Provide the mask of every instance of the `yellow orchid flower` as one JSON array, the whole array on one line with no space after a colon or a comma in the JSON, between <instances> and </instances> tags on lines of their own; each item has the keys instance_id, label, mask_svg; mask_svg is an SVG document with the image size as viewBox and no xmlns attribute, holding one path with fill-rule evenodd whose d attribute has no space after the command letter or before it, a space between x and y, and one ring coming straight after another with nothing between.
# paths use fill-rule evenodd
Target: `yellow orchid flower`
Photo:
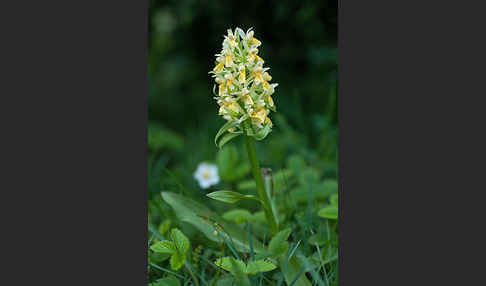
<instances>
[{"instance_id":1,"label":"yellow orchid flower","mask_svg":"<svg viewBox=\"0 0 486 286\"><path fill-rule=\"evenodd\" d=\"M254 72L255 79L255 83L258 84L263 81L263 78L261 73L259 72Z\"/></svg>"},{"instance_id":2,"label":"yellow orchid flower","mask_svg":"<svg viewBox=\"0 0 486 286\"><path fill-rule=\"evenodd\" d=\"M225 59L225 66L227 67L231 67L233 64L233 62L231 54L226 54Z\"/></svg>"},{"instance_id":3,"label":"yellow orchid flower","mask_svg":"<svg viewBox=\"0 0 486 286\"><path fill-rule=\"evenodd\" d=\"M231 79L228 79L227 82L228 83L226 83L230 90L234 89L234 87L233 83Z\"/></svg>"},{"instance_id":4,"label":"yellow orchid flower","mask_svg":"<svg viewBox=\"0 0 486 286\"><path fill-rule=\"evenodd\" d=\"M240 71L239 76L239 78L238 79L240 83L244 83L246 80L245 68L244 68Z\"/></svg>"},{"instance_id":5,"label":"yellow orchid flower","mask_svg":"<svg viewBox=\"0 0 486 286\"><path fill-rule=\"evenodd\" d=\"M267 90L271 88L270 84L265 80L263 80L263 86L265 90Z\"/></svg>"},{"instance_id":6,"label":"yellow orchid flower","mask_svg":"<svg viewBox=\"0 0 486 286\"><path fill-rule=\"evenodd\" d=\"M265 124L269 123L271 128L273 126L273 124L269 117L266 117L265 122Z\"/></svg>"},{"instance_id":7,"label":"yellow orchid flower","mask_svg":"<svg viewBox=\"0 0 486 286\"><path fill-rule=\"evenodd\" d=\"M271 96L269 95L268 94L267 99L268 103L270 107L273 107L274 106L274 102Z\"/></svg>"},{"instance_id":8,"label":"yellow orchid flower","mask_svg":"<svg viewBox=\"0 0 486 286\"><path fill-rule=\"evenodd\" d=\"M261 42L257 39L255 37L251 37L250 40L249 39L251 45L253 45L257 46L257 47L261 45Z\"/></svg>"},{"instance_id":9,"label":"yellow orchid flower","mask_svg":"<svg viewBox=\"0 0 486 286\"><path fill-rule=\"evenodd\" d=\"M256 56L256 57L259 62L260 60L263 65L264 61L261 57L260 57L257 55Z\"/></svg>"},{"instance_id":10,"label":"yellow orchid flower","mask_svg":"<svg viewBox=\"0 0 486 286\"><path fill-rule=\"evenodd\" d=\"M269 81L271 81L272 78L268 72L264 72L263 76L264 80Z\"/></svg>"},{"instance_id":11,"label":"yellow orchid flower","mask_svg":"<svg viewBox=\"0 0 486 286\"><path fill-rule=\"evenodd\" d=\"M217 64L215 68L214 67L213 71L217 72L223 69L224 65L224 63L222 62L218 64Z\"/></svg>"},{"instance_id":12,"label":"yellow orchid flower","mask_svg":"<svg viewBox=\"0 0 486 286\"><path fill-rule=\"evenodd\" d=\"M246 94L242 97L242 98L245 105L253 105L254 103L249 93L248 93Z\"/></svg>"},{"instance_id":13,"label":"yellow orchid flower","mask_svg":"<svg viewBox=\"0 0 486 286\"><path fill-rule=\"evenodd\" d=\"M250 117L256 121L260 124L264 123L266 118L267 112L265 108L260 108L257 112L253 112Z\"/></svg>"},{"instance_id":14,"label":"yellow orchid flower","mask_svg":"<svg viewBox=\"0 0 486 286\"><path fill-rule=\"evenodd\" d=\"M226 84L223 83L219 84L219 93L218 93L220 97L224 92L225 90L225 85Z\"/></svg>"}]
</instances>

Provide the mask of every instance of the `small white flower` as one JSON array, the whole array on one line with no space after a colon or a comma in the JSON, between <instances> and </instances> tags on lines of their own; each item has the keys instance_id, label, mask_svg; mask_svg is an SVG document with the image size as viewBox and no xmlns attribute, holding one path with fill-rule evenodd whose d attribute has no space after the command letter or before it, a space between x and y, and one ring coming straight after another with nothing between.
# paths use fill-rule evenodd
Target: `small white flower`
<instances>
[{"instance_id":1,"label":"small white flower","mask_svg":"<svg viewBox=\"0 0 486 286\"><path fill-rule=\"evenodd\" d=\"M201 188L206 189L213 185L214 185L220 182L219 181L218 169L216 165L205 163L203 162L198 165L197 169L194 174L194 177L198 182Z\"/></svg>"}]
</instances>

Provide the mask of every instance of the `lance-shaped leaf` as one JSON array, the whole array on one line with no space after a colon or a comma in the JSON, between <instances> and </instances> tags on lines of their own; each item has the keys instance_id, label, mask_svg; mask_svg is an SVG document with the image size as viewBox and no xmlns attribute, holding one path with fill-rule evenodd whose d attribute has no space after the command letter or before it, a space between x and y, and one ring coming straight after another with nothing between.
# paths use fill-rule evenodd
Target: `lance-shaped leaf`
<instances>
[{"instance_id":1,"label":"lance-shaped leaf","mask_svg":"<svg viewBox=\"0 0 486 286\"><path fill-rule=\"evenodd\" d=\"M207 194L207 196L215 200L216 200L228 203L235 203L242 199L250 199L259 200L256 196L250 195L244 195L237 192L231 191L216 191L211 193Z\"/></svg>"},{"instance_id":2,"label":"lance-shaped leaf","mask_svg":"<svg viewBox=\"0 0 486 286\"><path fill-rule=\"evenodd\" d=\"M240 133L228 133L224 135L221 139L218 144L218 146L220 149L227 143L234 138L242 134L242 132L238 132Z\"/></svg>"},{"instance_id":3,"label":"lance-shaped leaf","mask_svg":"<svg viewBox=\"0 0 486 286\"><path fill-rule=\"evenodd\" d=\"M238 121L234 120L233 121L229 121L222 126L216 135L214 141L216 146L218 146L218 144L217 142L219 137L224 134L227 130L237 125L238 125Z\"/></svg>"},{"instance_id":4,"label":"lance-shaped leaf","mask_svg":"<svg viewBox=\"0 0 486 286\"><path fill-rule=\"evenodd\" d=\"M204 205L181 195L169 192L162 192L162 197L174 210L178 219L182 221L190 224L200 231L209 239L220 244L222 240L222 236L233 245L237 251L250 253L248 234L246 231L234 223L229 223ZM255 252L260 253L263 249L263 245L257 238L252 235L251 238L253 246ZM215 234L215 222L225 230L218 233L219 234Z\"/></svg>"},{"instance_id":5,"label":"lance-shaped leaf","mask_svg":"<svg viewBox=\"0 0 486 286\"><path fill-rule=\"evenodd\" d=\"M267 123L264 127L253 136L256 140L262 140L271 132L271 128L270 123Z\"/></svg>"}]
</instances>

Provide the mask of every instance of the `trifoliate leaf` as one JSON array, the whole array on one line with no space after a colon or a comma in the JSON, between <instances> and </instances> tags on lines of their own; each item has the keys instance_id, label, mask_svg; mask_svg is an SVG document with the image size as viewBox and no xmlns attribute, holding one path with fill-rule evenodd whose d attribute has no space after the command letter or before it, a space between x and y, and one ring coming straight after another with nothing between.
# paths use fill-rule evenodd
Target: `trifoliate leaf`
<instances>
[{"instance_id":1,"label":"trifoliate leaf","mask_svg":"<svg viewBox=\"0 0 486 286\"><path fill-rule=\"evenodd\" d=\"M271 240L269 244L269 252L274 256L279 256L284 254L287 252L289 245L287 241L288 238L291 232L291 228L287 228L277 233Z\"/></svg>"},{"instance_id":2,"label":"trifoliate leaf","mask_svg":"<svg viewBox=\"0 0 486 286\"><path fill-rule=\"evenodd\" d=\"M179 230L179 229L175 228L171 230L171 238L173 242L174 242L177 249L182 255L185 255L188 251L190 247L190 243L188 238Z\"/></svg>"},{"instance_id":3,"label":"trifoliate leaf","mask_svg":"<svg viewBox=\"0 0 486 286\"><path fill-rule=\"evenodd\" d=\"M250 261L247 266L246 271L247 274L254 274L262 272L267 272L275 269L276 267L274 264L268 261L264 260L258 260L256 261Z\"/></svg>"},{"instance_id":4,"label":"trifoliate leaf","mask_svg":"<svg viewBox=\"0 0 486 286\"><path fill-rule=\"evenodd\" d=\"M172 254L176 252L176 247L174 243L172 241L164 240L165 241L160 241L154 244L150 247L151 250L158 253L163 253Z\"/></svg>"}]
</instances>

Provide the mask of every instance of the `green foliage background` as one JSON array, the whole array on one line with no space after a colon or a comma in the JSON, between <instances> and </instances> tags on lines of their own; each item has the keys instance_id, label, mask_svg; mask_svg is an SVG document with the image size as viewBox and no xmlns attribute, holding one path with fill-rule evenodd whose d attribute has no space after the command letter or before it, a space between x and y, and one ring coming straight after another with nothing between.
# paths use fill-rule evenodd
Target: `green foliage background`
<instances>
[{"instance_id":1,"label":"green foliage background","mask_svg":"<svg viewBox=\"0 0 486 286\"><path fill-rule=\"evenodd\" d=\"M149 129L148 133L149 163L149 227L158 231L163 224L171 221L171 227L178 227L190 238L193 249L200 245L208 246L207 239L193 227L179 221L173 209L165 203L160 194L162 190L180 194L199 202L221 215L236 207L208 199L205 194L211 191L227 189L254 194L250 174L241 169L242 176L232 176L234 168L245 169L248 159L241 137L236 139L227 147L232 150L219 152L213 140L217 131L226 121L217 115L218 107L212 95L213 81L208 73L214 66L215 54L220 51L222 41L227 29L239 27L245 31L252 26L256 36L262 43L259 54L265 61L275 82L279 84L273 97L279 112L270 114L275 127L265 140L257 143L257 150L262 167L271 168L275 174L283 170L293 171L293 181L285 182L276 180L276 192L288 192L287 199L281 198L280 204L291 198L297 205L284 208L287 222L294 230L291 239L294 243L300 238L310 237L314 231L322 234L324 222L329 226L328 221L317 216L317 210L329 204L328 195L336 191L338 130L337 125L337 1L223 1L195 0L161 1L149 0L148 41ZM219 185L203 191L192 177L198 165L202 160L218 164L222 179ZM170 279L165 272L149 267L149 280L153 282L162 277ZM237 207L254 213L260 210L251 203L241 202ZM151 253L148 262L164 264L168 261ZM317 200L308 205L308 190L317 190ZM303 255L312 255L311 247L301 244ZM152 241L158 239L151 234Z\"/></svg>"}]
</instances>

